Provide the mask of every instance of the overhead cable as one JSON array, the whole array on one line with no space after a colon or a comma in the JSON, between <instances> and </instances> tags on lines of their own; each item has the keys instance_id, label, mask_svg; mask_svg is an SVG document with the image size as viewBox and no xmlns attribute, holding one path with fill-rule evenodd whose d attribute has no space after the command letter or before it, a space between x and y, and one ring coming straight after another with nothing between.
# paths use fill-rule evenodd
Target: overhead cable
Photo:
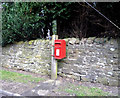
<instances>
[{"instance_id":1,"label":"overhead cable","mask_svg":"<svg viewBox=\"0 0 120 98\"><path fill-rule=\"evenodd\" d=\"M85 0L84 0L88 5L101 15L112 24L117 28L120 30L120 27L118 26L108 18L96 9L89 3Z\"/></svg>"}]
</instances>

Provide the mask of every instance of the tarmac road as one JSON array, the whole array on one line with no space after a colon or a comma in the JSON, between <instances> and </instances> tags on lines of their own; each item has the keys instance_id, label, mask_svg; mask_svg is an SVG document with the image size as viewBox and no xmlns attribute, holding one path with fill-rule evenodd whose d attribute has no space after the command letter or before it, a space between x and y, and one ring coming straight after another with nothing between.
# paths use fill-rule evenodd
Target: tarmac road
<instances>
[{"instance_id":1,"label":"tarmac road","mask_svg":"<svg viewBox=\"0 0 120 98\"><path fill-rule=\"evenodd\" d=\"M21 96L18 94L16 94L3 90L0 89L0 98L3 96Z\"/></svg>"},{"instance_id":2,"label":"tarmac road","mask_svg":"<svg viewBox=\"0 0 120 98\"><path fill-rule=\"evenodd\" d=\"M0 98L3 96L7 96L7 95L0 92Z\"/></svg>"}]
</instances>

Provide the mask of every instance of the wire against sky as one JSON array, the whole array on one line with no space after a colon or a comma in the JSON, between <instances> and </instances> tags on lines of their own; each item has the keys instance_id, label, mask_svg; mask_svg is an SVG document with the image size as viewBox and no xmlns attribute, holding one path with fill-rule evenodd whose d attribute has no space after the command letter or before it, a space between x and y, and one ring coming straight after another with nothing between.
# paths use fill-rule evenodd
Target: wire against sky
<instances>
[{"instance_id":1,"label":"wire against sky","mask_svg":"<svg viewBox=\"0 0 120 98\"><path fill-rule=\"evenodd\" d=\"M120 27L118 26L113 22L100 12L96 9L89 3L85 0L83 1L85 2L92 8L96 11L106 19L117 28L120 30Z\"/></svg>"}]
</instances>

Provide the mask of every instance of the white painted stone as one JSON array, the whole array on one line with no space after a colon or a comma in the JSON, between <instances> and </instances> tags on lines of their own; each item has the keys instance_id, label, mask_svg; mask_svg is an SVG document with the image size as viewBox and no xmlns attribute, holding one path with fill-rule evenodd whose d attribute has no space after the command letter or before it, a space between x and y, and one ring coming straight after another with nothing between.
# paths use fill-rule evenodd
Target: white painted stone
<instances>
[{"instance_id":1,"label":"white painted stone","mask_svg":"<svg viewBox=\"0 0 120 98\"><path fill-rule=\"evenodd\" d=\"M50 91L46 90L38 90L37 94L41 96L41 95L45 95Z\"/></svg>"},{"instance_id":2,"label":"white painted stone","mask_svg":"<svg viewBox=\"0 0 120 98\"><path fill-rule=\"evenodd\" d=\"M116 50L114 48L110 48L111 52L112 51Z\"/></svg>"},{"instance_id":3,"label":"white painted stone","mask_svg":"<svg viewBox=\"0 0 120 98\"><path fill-rule=\"evenodd\" d=\"M97 65L101 65L104 66L104 63L100 62L97 62Z\"/></svg>"},{"instance_id":4,"label":"white painted stone","mask_svg":"<svg viewBox=\"0 0 120 98\"><path fill-rule=\"evenodd\" d=\"M89 44L90 47L94 45L90 44Z\"/></svg>"},{"instance_id":5,"label":"white painted stone","mask_svg":"<svg viewBox=\"0 0 120 98\"><path fill-rule=\"evenodd\" d=\"M68 73L71 74L71 75L75 73L71 71L71 72Z\"/></svg>"},{"instance_id":6,"label":"white painted stone","mask_svg":"<svg viewBox=\"0 0 120 98\"><path fill-rule=\"evenodd\" d=\"M73 73L74 74L72 75L79 76L81 75L77 73Z\"/></svg>"},{"instance_id":7,"label":"white painted stone","mask_svg":"<svg viewBox=\"0 0 120 98\"><path fill-rule=\"evenodd\" d=\"M56 86L57 84L57 86L61 84L61 83L58 79L55 84Z\"/></svg>"},{"instance_id":8,"label":"white painted stone","mask_svg":"<svg viewBox=\"0 0 120 98\"><path fill-rule=\"evenodd\" d=\"M18 51L16 54L17 57L19 55L22 54L22 51Z\"/></svg>"},{"instance_id":9,"label":"white painted stone","mask_svg":"<svg viewBox=\"0 0 120 98\"><path fill-rule=\"evenodd\" d=\"M113 64L113 60L109 60L112 62Z\"/></svg>"},{"instance_id":10,"label":"white painted stone","mask_svg":"<svg viewBox=\"0 0 120 98\"><path fill-rule=\"evenodd\" d=\"M109 75L113 75L113 73L112 72L108 72Z\"/></svg>"},{"instance_id":11,"label":"white painted stone","mask_svg":"<svg viewBox=\"0 0 120 98\"><path fill-rule=\"evenodd\" d=\"M73 59L69 58L69 60L76 60L78 59Z\"/></svg>"},{"instance_id":12,"label":"white painted stone","mask_svg":"<svg viewBox=\"0 0 120 98\"><path fill-rule=\"evenodd\" d=\"M42 83L51 83L55 81L53 80L49 80L44 82Z\"/></svg>"},{"instance_id":13,"label":"white painted stone","mask_svg":"<svg viewBox=\"0 0 120 98\"><path fill-rule=\"evenodd\" d=\"M74 43L75 45L76 39L75 38L71 38L69 42L69 43L73 45Z\"/></svg>"},{"instance_id":14,"label":"white painted stone","mask_svg":"<svg viewBox=\"0 0 120 98\"><path fill-rule=\"evenodd\" d=\"M74 70L72 69L71 69L72 71Z\"/></svg>"},{"instance_id":15,"label":"white painted stone","mask_svg":"<svg viewBox=\"0 0 120 98\"><path fill-rule=\"evenodd\" d=\"M33 92L35 92L34 88L32 91Z\"/></svg>"},{"instance_id":16,"label":"white painted stone","mask_svg":"<svg viewBox=\"0 0 120 98\"><path fill-rule=\"evenodd\" d=\"M77 64L75 64L73 65L79 67L79 65Z\"/></svg>"}]
</instances>

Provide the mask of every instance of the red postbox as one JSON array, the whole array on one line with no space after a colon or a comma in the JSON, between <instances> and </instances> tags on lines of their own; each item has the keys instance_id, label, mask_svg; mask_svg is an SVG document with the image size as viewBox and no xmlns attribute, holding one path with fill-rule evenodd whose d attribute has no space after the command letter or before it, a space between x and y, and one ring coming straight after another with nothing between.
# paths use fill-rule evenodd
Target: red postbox
<instances>
[{"instance_id":1,"label":"red postbox","mask_svg":"<svg viewBox=\"0 0 120 98\"><path fill-rule=\"evenodd\" d=\"M66 57L66 44L65 40L55 40L55 41L54 45L55 43L54 50L54 55L55 59L61 59Z\"/></svg>"}]
</instances>

